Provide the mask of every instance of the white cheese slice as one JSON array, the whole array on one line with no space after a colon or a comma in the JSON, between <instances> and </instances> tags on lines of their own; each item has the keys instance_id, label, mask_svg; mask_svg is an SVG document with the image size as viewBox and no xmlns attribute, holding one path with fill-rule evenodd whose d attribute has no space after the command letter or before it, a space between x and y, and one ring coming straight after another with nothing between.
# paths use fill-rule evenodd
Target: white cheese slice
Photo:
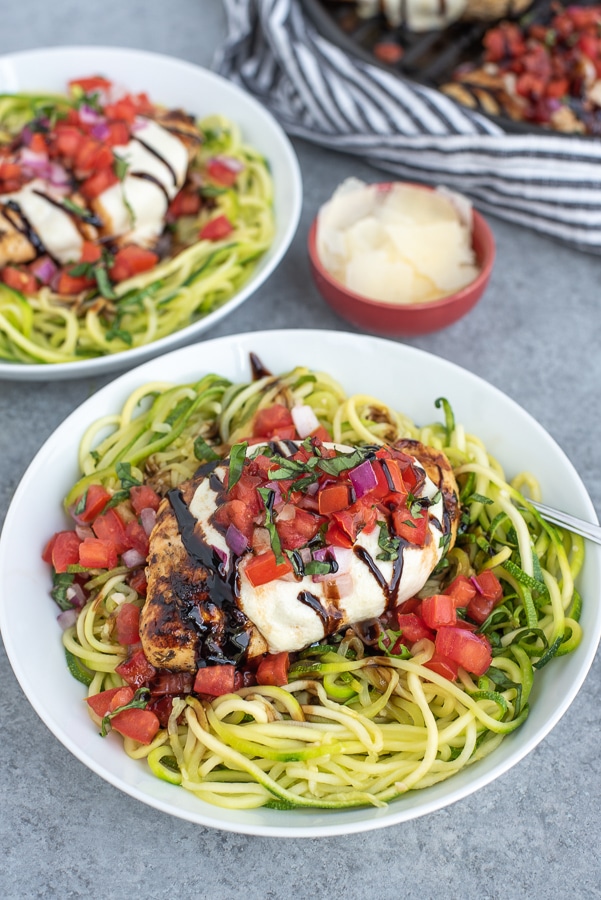
<instances>
[{"instance_id":1,"label":"white cheese slice","mask_svg":"<svg viewBox=\"0 0 601 900\"><path fill-rule=\"evenodd\" d=\"M36 190L53 196L52 188L43 179L35 179L24 186L17 192L0 196L0 204L12 200L16 202L51 256L62 264L76 262L80 259L83 238L69 214L61 210L53 203L36 194ZM60 201L61 197L57 194L56 199Z\"/></svg>"},{"instance_id":2,"label":"white cheese slice","mask_svg":"<svg viewBox=\"0 0 601 900\"><path fill-rule=\"evenodd\" d=\"M126 144L114 147L114 153L127 163L128 169L124 180L109 188L98 197L95 205L107 231L113 235L126 237L129 241L144 246L152 245L163 230L169 200L176 195L185 181L188 165L188 152L184 143L177 137L152 120L139 118L135 122L134 138ZM136 174L149 177L136 177Z\"/></svg>"},{"instance_id":3,"label":"white cheese slice","mask_svg":"<svg viewBox=\"0 0 601 900\"><path fill-rule=\"evenodd\" d=\"M353 587L349 594L335 601L328 598L327 582L314 582L310 575L298 580L278 579L255 588L246 577L245 570L253 555L248 554L240 559L238 605L264 638L271 652L299 650L325 637L324 617L330 612L336 615L336 629L382 615L388 605L387 594L366 563L354 555L350 569ZM429 535L423 547L409 545L404 548L402 573L395 599L397 604L415 595L424 585L443 553L439 523L443 522L443 502L441 497L429 509ZM220 532L212 526L209 520L216 507L217 494L213 491L208 478L200 483L189 506L190 511L200 524L204 534L204 540L226 556L229 565L231 552ZM377 526L370 534L360 533L356 542L368 552L386 584L391 585L394 563L376 560L381 550L378 544L379 530ZM324 610L324 616L298 598L303 591L310 592ZM438 491L437 486L427 477L419 496L432 498ZM227 470L221 466L214 471L222 479Z\"/></svg>"}]
</instances>

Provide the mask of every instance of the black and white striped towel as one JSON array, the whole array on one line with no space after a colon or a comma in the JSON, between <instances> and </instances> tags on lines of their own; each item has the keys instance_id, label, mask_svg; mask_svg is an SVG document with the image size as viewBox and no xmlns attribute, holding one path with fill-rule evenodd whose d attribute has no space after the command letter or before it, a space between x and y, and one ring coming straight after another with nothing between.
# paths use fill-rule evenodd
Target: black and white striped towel
<instances>
[{"instance_id":1,"label":"black and white striped towel","mask_svg":"<svg viewBox=\"0 0 601 900\"><path fill-rule=\"evenodd\" d=\"M228 31L226 41L216 54L213 68L257 97L276 117L288 133L330 148L353 154L403 179L445 184L469 195L479 210L530 227L583 249L601 254L601 140L555 135L508 134L483 116L462 107L436 90L421 86L346 53L319 34L304 13L299 0L224 0Z\"/></svg>"}]
</instances>

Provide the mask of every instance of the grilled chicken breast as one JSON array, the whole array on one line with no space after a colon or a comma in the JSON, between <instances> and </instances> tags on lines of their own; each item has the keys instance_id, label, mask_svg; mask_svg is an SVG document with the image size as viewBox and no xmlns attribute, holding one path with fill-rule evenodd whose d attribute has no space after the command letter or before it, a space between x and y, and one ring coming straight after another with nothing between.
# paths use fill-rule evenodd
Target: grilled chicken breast
<instances>
[{"instance_id":1,"label":"grilled chicken breast","mask_svg":"<svg viewBox=\"0 0 601 900\"><path fill-rule=\"evenodd\" d=\"M140 619L140 634L146 656L154 666L179 671L195 671L201 663L237 662L263 653L299 650L351 624L379 616L391 605L397 605L420 591L445 551L446 542L454 543L459 515L457 488L450 464L444 455L413 440L396 446L413 457L425 472L419 494L428 503L429 531L422 547L404 542L397 557L382 562L378 528L360 531L350 555L348 570L342 578L322 579L290 574L255 586L245 571L255 557L251 552L235 558L212 518L226 491L219 490L228 473L228 461L202 467L195 477L163 499L151 537L147 571L147 599Z\"/></svg>"}]
</instances>

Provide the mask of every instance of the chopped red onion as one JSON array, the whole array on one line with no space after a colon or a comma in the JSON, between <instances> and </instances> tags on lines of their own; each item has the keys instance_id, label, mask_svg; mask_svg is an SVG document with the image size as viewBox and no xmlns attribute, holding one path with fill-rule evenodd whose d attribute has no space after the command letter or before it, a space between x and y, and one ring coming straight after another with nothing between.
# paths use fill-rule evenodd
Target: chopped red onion
<instances>
[{"instance_id":1,"label":"chopped red onion","mask_svg":"<svg viewBox=\"0 0 601 900\"><path fill-rule=\"evenodd\" d=\"M322 562L326 562L333 559L338 566L337 571L321 575L313 575L313 581L317 583L324 581L338 580L339 577L345 575L350 572L351 565L353 557L353 550L346 548L341 548L333 546L319 549L313 552L313 559Z\"/></svg>"},{"instance_id":2,"label":"chopped red onion","mask_svg":"<svg viewBox=\"0 0 601 900\"><path fill-rule=\"evenodd\" d=\"M308 485L306 489L306 494L310 497L314 497L318 491L320 486L318 480L313 483Z\"/></svg>"},{"instance_id":3,"label":"chopped red onion","mask_svg":"<svg viewBox=\"0 0 601 900\"><path fill-rule=\"evenodd\" d=\"M42 257L31 264L31 270L38 280L46 285L50 284L51 280L57 272L57 265L48 257Z\"/></svg>"},{"instance_id":4,"label":"chopped red onion","mask_svg":"<svg viewBox=\"0 0 601 900\"><path fill-rule=\"evenodd\" d=\"M91 527L82 525L76 524L75 529L77 535L82 541L88 538L95 538L95 535Z\"/></svg>"},{"instance_id":5,"label":"chopped red onion","mask_svg":"<svg viewBox=\"0 0 601 900\"><path fill-rule=\"evenodd\" d=\"M286 503L278 512L277 518L278 522L283 522L290 521L295 518L296 514L295 508L291 503Z\"/></svg>"},{"instance_id":6,"label":"chopped red onion","mask_svg":"<svg viewBox=\"0 0 601 900\"><path fill-rule=\"evenodd\" d=\"M213 160L223 165L232 171L237 173L242 171L245 167L244 163L237 159L229 156L223 155L219 155L215 157L214 156Z\"/></svg>"},{"instance_id":7,"label":"chopped red onion","mask_svg":"<svg viewBox=\"0 0 601 900\"><path fill-rule=\"evenodd\" d=\"M84 124L91 125L97 124L98 122L103 121L103 117L98 112L98 111L86 104L82 104L79 108L78 112L80 121Z\"/></svg>"},{"instance_id":8,"label":"chopped red onion","mask_svg":"<svg viewBox=\"0 0 601 900\"><path fill-rule=\"evenodd\" d=\"M471 576L470 579L479 594L482 594L482 589L476 577L477 576Z\"/></svg>"},{"instance_id":9,"label":"chopped red onion","mask_svg":"<svg viewBox=\"0 0 601 900\"><path fill-rule=\"evenodd\" d=\"M26 125L22 130L20 135L22 141L25 145L29 145L33 137L33 133L30 127Z\"/></svg>"},{"instance_id":10,"label":"chopped red onion","mask_svg":"<svg viewBox=\"0 0 601 900\"><path fill-rule=\"evenodd\" d=\"M100 141L104 141L108 138L110 134L110 130L107 122L103 119L96 122L91 129L91 135L96 139Z\"/></svg>"},{"instance_id":11,"label":"chopped red onion","mask_svg":"<svg viewBox=\"0 0 601 900\"><path fill-rule=\"evenodd\" d=\"M377 486L377 478L373 468L369 460L366 460L349 472L349 477L354 489L357 500Z\"/></svg>"},{"instance_id":12,"label":"chopped red onion","mask_svg":"<svg viewBox=\"0 0 601 900\"><path fill-rule=\"evenodd\" d=\"M226 552L214 545L211 545L211 548L218 558L223 566L227 565L228 559Z\"/></svg>"},{"instance_id":13,"label":"chopped red onion","mask_svg":"<svg viewBox=\"0 0 601 900\"><path fill-rule=\"evenodd\" d=\"M133 568L146 562L146 557L134 549L128 549L122 555L122 559L125 565L129 568Z\"/></svg>"},{"instance_id":14,"label":"chopped red onion","mask_svg":"<svg viewBox=\"0 0 601 900\"><path fill-rule=\"evenodd\" d=\"M76 607L80 608L85 605L86 599L83 589L78 583L73 583L66 589L66 598Z\"/></svg>"},{"instance_id":15,"label":"chopped red onion","mask_svg":"<svg viewBox=\"0 0 601 900\"><path fill-rule=\"evenodd\" d=\"M302 561L304 565L308 563L312 560L312 555L311 551L308 547L304 547L298 551Z\"/></svg>"},{"instance_id":16,"label":"chopped red onion","mask_svg":"<svg viewBox=\"0 0 601 900\"><path fill-rule=\"evenodd\" d=\"M319 421L316 416L314 411L309 405L298 405L291 408L291 415L298 434L302 440L312 434L319 426Z\"/></svg>"},{"instance_id":17,"label":"chopped red onion","mask_svg":"<svg viewBox=\"0 0 601 900\"><path fill-rule=\"evenodd\" d=\"M46 177L50 167L50 163L46 154L35 152L24 146L19 153L19 161L26 173L27 174L39 175L42 177Z\"/></svg>"},{"instance_id":18,"label":"chopped red onion","mask_svg":"<svg viewBox=\"0 0 601 900\"><path fill-rule=\"evenodd\" d=\"M141 523L147 536L149 536L151 533L156 521L156 512L152 507L141 509L140 516Z\"/></svg>"},{"instance_id":19,"label":"chopped red onion","mask_svg":"<svg viewBox=\"0 0 601 900\"><path fill-rule=\"evenodd\" d=\"M335 579L335 584L339 599L349 596L352 593L354 586L353 576L349 573L345 574L341 575Z\"/></svg>"},{"instance_id":20,"label":"chopped red onion","mask_svg":"<svg viewBox=\"0 0 601 900\"><path fill-rule=\"evenodd\" d=\"M63 630L63 631L72 626L76 623L78 614L78 609L69 609L60 613L57 617L57 621Z\"/></svg>"},{"instance_id":21,"label":"chopped red onion","mask_svg":"<svg viewBox=\"0 0 601 900\"><path fill-rule=\"evenodd\" d=\"M68 186L70 182L69 176L65 169L57 163L51 163L49 167L47 177L53 186Z\"/></svg>"},{"instance_id":22,"label":"chopped red onion","mask_svg":"<svg viewBox=\"0 0 601 900\"><path fill-rule=\"evenodd\" d=\"M134 121L130 127L132 132L136 133L148 127L148 120L140 117L136 117Z\"/></svg>"},{"instance_id":23,"label":"chopped red onion","mask_svg":"<svg viewBox=\"0 0 601 900\"><path fill-rule=\"evenodd\" d=\"M230 524L226 532L225 537L226 543L236 556L241 556L248 548L248 542L246 537L235 525Z\"/></svg>"}]
</instances>

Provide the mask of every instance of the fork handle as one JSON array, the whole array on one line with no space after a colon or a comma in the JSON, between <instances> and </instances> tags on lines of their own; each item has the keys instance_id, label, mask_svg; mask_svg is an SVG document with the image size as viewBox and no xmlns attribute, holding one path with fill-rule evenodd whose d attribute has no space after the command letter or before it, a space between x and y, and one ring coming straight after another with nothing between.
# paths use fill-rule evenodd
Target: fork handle
<instances>
[{"instance_id":1,"label":"fork handle","mask_svg":"<svg viewBox=\"0 0 601 900\"><path fill-rule=\"evenodd\" d=\"M601 545L601 526L597 524L591 523L566 513L550 508L541 503L529 500L532 506L535 507L543 518L551 523L559 526Z\"/></svg>"}]
</instances>

